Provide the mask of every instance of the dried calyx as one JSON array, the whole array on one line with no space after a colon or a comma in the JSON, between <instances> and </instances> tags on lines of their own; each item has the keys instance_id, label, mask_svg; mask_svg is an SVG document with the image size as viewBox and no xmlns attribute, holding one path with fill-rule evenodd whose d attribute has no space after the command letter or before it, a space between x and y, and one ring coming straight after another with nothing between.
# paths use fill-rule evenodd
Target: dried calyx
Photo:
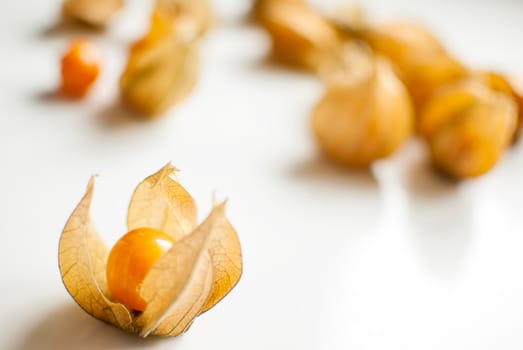
<instances>
[{"instance_id":1,"label":"dried calyx","mask_svg":"<svg viewBox=\"0 0 523 350\"><path fill-rule=\"evenodd\" d=\"M462 78L467 74L466 68L446 51L442 44L424 27L416 24L405 22L398 22L372 27L362 33L367 42L379 53L388 57L395 65L402 80L408 88L416 107L420 108L438 87Z\"/></svg>"},{"instance_id":2,"label":"dried calyx","mask_svg":"<svg viewBox=\"0 0 523 350\"><path fill-rule=\"evenodd\" d=\"M207 0L156 0L156 11L167 15L171 14L175 20L178 15L185 16L194 22L198 35L203 35L208 31L214 22L214 16L211 8Z\"/></svg>"},{"instance_id":3,"label":"dried calyx","mask_svg":"<svg viewBox=\"0 0 523 350\"><path fill-rule=\"evenodd\" d=\"M128 63L126 68L120 79L120 88L123 99L145 117L153 117L161 114L174 104L183 99L192 91L197 79L199 67L198 43L201 37L208 29L212 20L209 8L205 0L194 1L184 0L159 0L151 18L151 27L148 34L132 46Z\"/></svg>"},{"instance_id":4,"label":"dried calyx","mask_svg":"<svg viewBox=\"0 0 523 350\"><path fill-rule=\"evenodd\" d=\"M142 231L146 234L164 235L164 240L171 241L172 245L160 253L146 273L137 291L141 303L137 306L131 303L121 304L122 293L116 298L111 295L119 277L122 285L132 282L124 279L137 277L115 272L125 272L125 267L107 261L108 249L96 231L90 217L90 208L94 187L94 179L90 180L86 193L72 214L61 235L59 247L59 267L65 287L78 304L90 315L126 331L139 334L144 337L150 335L177 336L188 328L197 316L210 309L232 290L242 274L242 261L241 250L237 234L225 214L225 203L216 205L208 216L200 225L196 225L196 206L192 197L178 182L175 175L176 169L170 163L137 185L129 206L127 225L130 232ZM118 247L116 255L133 256L137 254L125 254L126 245ZM136 261L127 264L136 270L144 261ZM151 245L144 242L137 247L146 250ZM141 252L147 257L156 252ZM110 286L106 278L106 270L110 280ZM139 309L142 313L128 307Z\"/></svg>"},{"instance_id":5,"label":"dried calyx","mask_svg":"<svg viewBox=\"0 0 523 350\"><path fill-rule=\"evenodd\" d=\"M518 114L516 130L512 141L517 142L521 136L523 125L523 81L501 75L502 74L491 72L477 72L472 76L495 91L500 92L505 94L516 102L518 109Z\"/></svg>"},{"instance_id":6,"label":"dried calyx","mask_svg":"<svg viewBox=\"0 0 523 350\"><path fill-rule=\"evenodd\" d=\"M447 174L455 178L467 178L482 175L493 167L502 156L514 137L517 123L517 106L513 99L504 93L495 91L485 83L472 78L447 85L436 91L421 112L418 126L420 135L426 139L430 147L433 161L438 168Z\"/></svg>"},{"instance_id":7,"label":"dried calyx","mask_svg":"<svg viewBox=\"0 0 523 350\"><path fill-rule=\"evenodd\" d=\"M394 152L411 133L413 126L413 110L407 90L394 73L392 65L384 57L377 57L360 45L354 44L345 48L341 56L323 72L327 85L327 92L317 106L313 114L313 127L316 137L325 153L331 158L344 165L359 167L369 166L373 161L383 158Z\"/></svg>"},{"instance_id":8,"label":"dried calyx","mask_svg":"<svg viewBox=\"0 0 523 350\"><path fill-rule=\"evenodd\" d=\"M428 29L421 25L409 22L393 22L381 24L372 24L358 8L354 9L350 8L344 11L339 11L330 20L340 32L350 37L365 41L379 54L386 56L392 61L399 76L407 87L415 105L419 109L436 89L445 84L461 79L468 74L466 67L450 54L443 45Z\"/></svg>"},{"instance_id":9,"label":"dried calyx","mask_svg":"<svg viewBox=\"0 0 523 350\"><path fill-rule=\"evenodd\" d=\"M302 1L280 0L259 1L255 8L255 18L267 31L272 41L272 56L277 61L295 67L317 71L324 59L337 54L342 42L338 33L330 23L312 8Z\"/></svg>"}]
</instances>

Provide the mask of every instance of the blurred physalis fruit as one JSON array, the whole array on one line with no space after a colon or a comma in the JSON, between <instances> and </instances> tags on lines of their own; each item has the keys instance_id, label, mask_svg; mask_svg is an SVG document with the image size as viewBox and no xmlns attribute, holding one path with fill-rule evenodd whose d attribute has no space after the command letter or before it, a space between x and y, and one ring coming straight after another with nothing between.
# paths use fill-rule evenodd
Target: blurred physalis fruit
<instances>
[{"instance_id":1,"label":"blurred physalis fruit","mask_svg":"<svg viewBox=\"0 0 523 350\"><path fill-rule=\"evenodd\" d=\"M99 27L106 25L113 16L123 7L124 1L122 0L65 0L63 7L63 13L65 16L92 26Z\"/></svg>"},{"instance_id":2,"label":"blurred physalis fruit","mask_svg":"<svg viewBox=\"0 0 523 350\"><path fill-rule=\"evenodd\" d=\"M120 91L125 102L138 111L146 118L152 118L160 115L176 103L184 98L192 91L197 79L199 66L198 43L200 32L197 24L192 17L184 15L175 18L169 13L154 11L151 20L151 28L147 35L134 44L130 51L130 56L126 67L120 79Z\"/></svg>"},{"instance_id":3,"label":"blurred physalis fruit","mask_svg":"<svg viewBox=\"0 0 523 350\"><path fill-rule=\"evenodd\" d=\"M423 109L419 119L419 132L429 143L434 164L445 173L457 179L474 177L484 174L496 164L510 144L515 132L517 120L517 105L511 98L504 93L496 91L475 79L467 79L443 87L434 93Z\"/></svg>"},{"instance_id":4,"label":"blurred physalis fruit","mask_svg":"<svg viewBox=\"0 0 523 350\"><path fill-rule=\"evenodd\" d=\"M307 0L255 0L253 5L251 9L251 16L254 20L258 20L259 19L263 16L263 12L268 8L271 6L273 6L278 3L284 3L282 2L292 3L298 5L307 5Z\"/></svg>"},{"instance_id":5,"label":"blurred physalis fruit","mask_svg":"<svg viewBox=\"0 0 523 350\"><path fill-rule=\"evenodd\" d=\"M515 101L518 107L518 120L516 130L514 136L515 143L520 138L523 126L523 82L513 78L507 77L498 73L492 72L477 72L474 77L496 91L501 92L506 94Z\"/></svg>"},{"instance_id":6,"label":"blurred physalis fruit","mask_svg":"<svg viewBox=\"0 0 523 350\"><path fill-rule=\"evenodd\" d=\"M409 95L401 81L397 78L389 61L382 57L375 57L370 53L356 46L349 46L343 55L347 69L329 73L327 81L327 92L315 109L313 116L313 129L319 143L326 155L343 165L354 167L367 167L373 162L392 154L411 134L413 127L413 109Z\"/></svg>"},{"instance_id":7,"label":"blurred physalis fruit","mask_svg":"<svg viewBox=\"0 0 523 350\"><path fill-rule=\"evenodd\" d=\"M176 21L181 15L191 19L197 29L198 34L202 35L206 33L212 25L214 21L214 16L208 0L156 0L155 12L162 13L172 18Z\"/></svg>"},{"instance_id":8,"label":"blurred physalis fruit","mask_svg":"<svg viewBox=\"0 0 523 350\"><path fill-rule=\"evenodd\" d=\"M328 58L333 55L337 55L341 45L341 39L334 27L310 6L298 1L268 1L257 11L257 19L270 35L272 42L272 54L274 59L282 63L295 67L318 71L324 59Z\"/></svg>"},{"instance_id":9,"label":"blurred physalis fruit","mask_svg":"<svg viewBox=\"0 0 523 350\"><path fill-rule=\"evenodd\" d=\"M98 77L101 69L102 60L100 52L96 45L90 41L85 39L75 39L70 44L66 52L61 61L61 71L62 83L61 88L62 92L68 96L76 98L83 97L90 89Z\"/></svg>"},{"instance_id":10,"label":"blurred physalis fruit","mask_svg":"<svg viewBox=\"0 0 523 350\"><path fill-rule=\"evenodd\" d=\"M127 221L128 233L117 242L109 254L106 246L94 227L90 214L94 185L94 177L90 181L85 194L67 222L61 236L59 246L59 264L62 280L67 290L82 309L94 317L126 331L145 337L149 335L176 336L187 330L195 318L211 308L229 293L239 280L242 273L242 253L237 233L225 215L225 202L214 206L210 214L201 224L197 225L196 204L188 192L181 186L176 177L176 169L170 163L137 185L129 205Z\"/></svg>"},{"instance_id":11,"label":"blurred physalis fruit","mask_svg":"<svg viewBox=\"0 0 523 350\"><path fill-rule=\"evenodd\" d=\"M449 54L443 46L428 29L420 25L407 22L395 22L369 27L363 33L363 37L376 52L387 57L395 64L400 78L408 88L416 107L420 108L426 100L438 87L460 79L466 75L467 71L463 65Z\"/></svg>"}]
</instances>

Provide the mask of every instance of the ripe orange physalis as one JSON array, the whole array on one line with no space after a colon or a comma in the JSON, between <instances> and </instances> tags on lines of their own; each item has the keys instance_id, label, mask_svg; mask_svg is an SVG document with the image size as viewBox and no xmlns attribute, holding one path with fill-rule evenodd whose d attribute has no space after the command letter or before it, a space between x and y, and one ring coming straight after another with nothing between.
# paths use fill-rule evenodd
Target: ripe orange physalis
<instances>
[{"instance_id":1,"label":"ripe orange physalis","mask_svg":"<svg viewBox=\"0 0 523 350\"><path fill-rule=\"evenodd\" d=\"M140 295L140 288L145 277L154 264L174 243L174 239L168 234L158 230L150 228L139 228L126 233L114 246L109 255L106 269L107 281L109 289L113 297L131 309L138 311L143 311L147 304Z\"/></svg>"},{"instance_id":2,"label":"ripe orange physalis","mask_svg":"<svg viewBox=\"0 0 523 350\"><path fill-rule=\"evenodd\" d=\"M128 233L121 238L110 253L91 219L90 210L94 188L94 176L90 179L86 192L68 220L61 234L59 248L59 267L63 283L69 293L82 309L92 316L125 331L138 334L144 338L150 335L177 336L185 332L197 317L213 307L229 293L241 277L243 264L240 244L236 231L226 216L224 202L215 205L205 220L198 226L196 204L193 198L177 180L175 167L170 163L140 182L133 193L128 207L127 226Z\"/></svg>"},{"instance_id":3,"label":"ripe orange physalis","mask_svg":"<svg viewBox=\"0 0 523 350\"><path fill-rule=\"evenodd\" d=\"M85 39L76 39L71 42L61 62L61 70L62 84L61 89L63 93L71 97L78 98L83 97L89 90L99 76L101 64L101 55L96 45L90 41Z\"/></svg>"}]
</instances>

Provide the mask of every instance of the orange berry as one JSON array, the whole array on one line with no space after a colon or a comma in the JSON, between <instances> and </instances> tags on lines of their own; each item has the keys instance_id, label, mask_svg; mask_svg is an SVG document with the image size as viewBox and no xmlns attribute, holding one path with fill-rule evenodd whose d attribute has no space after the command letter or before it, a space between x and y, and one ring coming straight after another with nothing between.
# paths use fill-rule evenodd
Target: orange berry
<instances>
[{"instance_id":1,"label":"orange berry","mask_svg":"<svg viewBox=\"0 0 523 350\"><path fill-rule=\"evenodd\" d=\"M101 56L98 48L91 42L85 39L77 39L72 41L67 51L63 57L61 63L62 90L66 95L77 98L84 96L89 90L99 75L101 63Z\"/></svg>"},{"instance_id":2,"label":"orange berry","mask_svg":"<svg viewBox=\"0 0 523 350\"><path fill-rule=\"evenodd\" d=\"M106 273L109 290L114 298L130 308L139 311L143 311L146 306L146 302L140 297L140 289L143 281L149 271L157 260L172 246L174 239L164 232L150 228L140 228L131 231L124 235L114 246L109 255Z\"/></svg>"}]
</instances>

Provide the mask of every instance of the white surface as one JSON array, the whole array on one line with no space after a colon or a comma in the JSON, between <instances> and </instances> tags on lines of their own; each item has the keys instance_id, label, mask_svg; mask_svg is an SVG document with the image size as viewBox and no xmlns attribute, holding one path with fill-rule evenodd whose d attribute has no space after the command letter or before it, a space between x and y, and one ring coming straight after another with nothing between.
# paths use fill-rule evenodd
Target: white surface
<instances>
[{"instance_id":1,"label":"white surface","mask_svg":"<svg viewBox=\"0 0 523 350\"><path fill-rule=\"evenodd\" d=\"M451 185L434 176L426 166L426 153L420 144L411 143L394 158L376 165L370 176L336 169L318 159L309 131L309 112L320 96L323 88L313 78L262 64L268 43L262 31L240 25L239 19L249 4L235 0L214 1L224 20L203 43L203 67L198 87L188 100L158 122L107 126L103 118L123 112L114 104L118 75L124 62L127 45L146 27L148 2L132 1L105 36L95 36L105 51L107 67L94 93L86 100L78 103L56 100L48 94L57 84L59 55L71 33L51 29L60 4L35 1L1 1L0 42L0 160L0 231L3 237L0 276L0 349L291 349L523 349L523 236L521 227L523 202L523 165L521 146L513 150L495 170L478 180ZM142 339L123 333L89 317L76 306L61 284L57 264L57 241L63 225L82 194L90 174L99 173L93 208L94 219L109 245L123 233L127 203L136 183L171 159L182 171L181 180L201 204L201 217L208 212L212 191L230 198L229 215L241 235L246 270L237 288L217 307L197 320L190 332L177 339ZM366 1L368 9L381 18L400 16L424 20L467 62L523 74L523 49L521 45L523 1L399 1Z\"/></svg>"}]
</instances>

